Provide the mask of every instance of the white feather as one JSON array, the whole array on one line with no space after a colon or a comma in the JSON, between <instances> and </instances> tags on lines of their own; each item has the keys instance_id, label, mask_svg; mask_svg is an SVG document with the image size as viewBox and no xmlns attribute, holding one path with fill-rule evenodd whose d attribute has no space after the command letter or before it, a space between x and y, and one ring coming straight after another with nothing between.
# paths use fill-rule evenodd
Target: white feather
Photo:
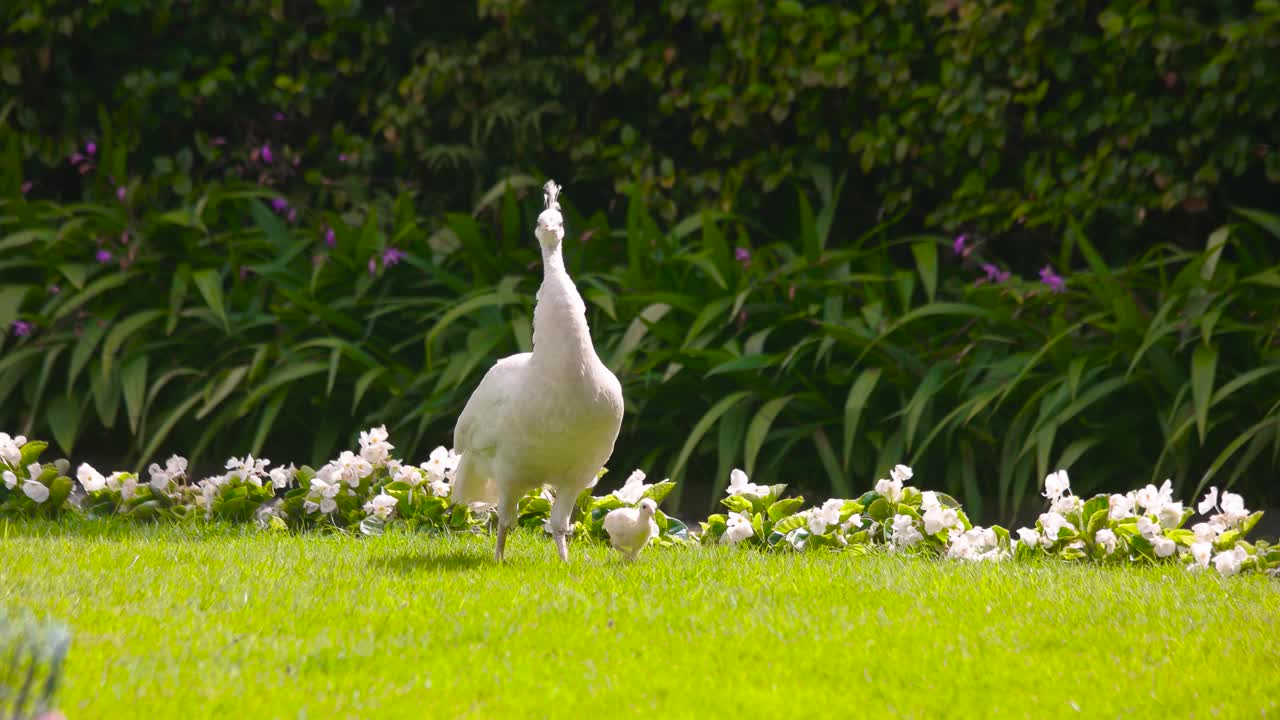
<instances>
[{"instance_id":1,"label":"white feather","mask_svg":"<svg viewBox=\"0 0 1280 720\"><path fill-rule=\"evenodd\" d=\"M634 560L652 538L657 536L659 530L654 518L656 505L651 498L642 500L639 507L626 507L613 510L608 513L603 522L603 528L609 536L612 547L620 551L630 560Z\"/></svg>"},{"instance_id":2,"label":"white feather","mask_svg":"<svg viewBox=\"0 0 1280 720\"><path fill-rule=\"evenodd\" d=\"M499 559L505 530L513 522L516 500L533 489L548 485L555 493L550 525L563 558L568 556L562 540L576 497L591 484L612 453L624 413L620 382L600 360L593 347L585 315L585 304L565 268L560 246L564 235L563 220L549 182L549 207L540 214L536 233L543 250L544 278L537 295L533 324L533 351L500 359L488 372L470 398L455 426L454 447L461 457L452 493L454 502L496 504L499 518Z\"/></svg>"}]
</instances>

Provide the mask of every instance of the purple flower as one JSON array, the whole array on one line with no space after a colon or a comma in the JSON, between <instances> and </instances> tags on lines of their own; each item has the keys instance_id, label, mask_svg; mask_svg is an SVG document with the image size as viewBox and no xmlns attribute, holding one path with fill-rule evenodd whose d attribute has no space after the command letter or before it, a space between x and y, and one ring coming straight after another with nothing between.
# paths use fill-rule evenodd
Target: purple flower
<instances>
[{"instance_id":1,"label":"purple flower","mask_svg":"<svg viewBox=\"0 0 1280 720\"><path fill-rule=\"evenodd\" d=\"M85 149L86 154L91 157L96 155L97 148L96 143L91 141L86 144Z\"/></svg>"},{"instance_id":2,"label":"purple flower","mask_svg":"<svg viewBox=\"0 0 1280 720\"><path fill-rule=\"evenodd\" d=\"M749 263L751 258L751 253L748 248L740 247L736 247L734 253L735 259L740 263L745 265Z\"/></svg>"},{"instance_id":3,"label":"purple flower","mask_svg":"<svg viewBox=\"0 0 1280 720\"><path fill-rule=\"evenodd\" d=\"M285 120L285 115L281 112L276 112L273 117L277 122Z\"/></svg>"},{"instance_id":4,"label":"purple flower","mask_svg":"<svg viewBox=\"0 0 1280 720\"><path fill-rule=\"evenodd\" d=\"M74 165L78 165L85 161L86 158L78 152L73 152L69 158L69 162Z\"/></svg>"},{"instance_id":5,"label":"purple flower","mask_svg":"<svg viewBox=\"0 0 1280 720\"><path fill-rule=\"evenodd\" d=\"M12 330L14 335L21 337L29 336L34 328L33 324L20 320L15 320L12 324Z\"/></svg>"},{"instance_id":6,"label":"purple flower","mask_svg":"<svg viewBox=\"0 0 1280 720\"><path fill-rule=\"evenodd\" d=\"M296 222L297 214L296 209L291 208L288 213L287 218L290 223Z\"/></svg>"},{"instance_id":7,"label":"purple flower","mask_svg":"<svg viewBox=\"0 0 1280 720\"><path fill-rule=\"evenodd\" d=\"M111 262L113 258L113 256L111 252L105 249L100 249L96 252L95 257L98 263L103 264Z\"/></svg>"},{"instance_id":8,"label":"purple flower","mask_svg":"<svg viewBox=\"0 0 1280 720\"><path fill-rule=\"evenodd\" d=\"M338 157L339 161L343 163L344 163L348 161L348 156L344 153L340 153Z\"/></svg>"},{"instance_id":9,"label":"purple flower","mask_svg":"<svg viewBox=\"0 0 1280 720\"><path fill-rule=\"evenodd\" d=\"M371 275L376 274L377 262L377 256L371 256L368 262L368 270Z\"/></svg>"},{"instance_id":10,"label":"purple flower","mask_svg":"<svg viewBox=\"0 0 1280 720\"><path fill-rule=\"evenodd\" d=\"M953 252L957 255L961 255L965 253L967 238L967 234L960 234L953 239Z\"/></svg>"},{"instance_id":11,"label":"purple flower","mask_svg":"<svg viewBox=\"0 0 1280 720\"><path fill-rule=\"evenodd\" d=\"M227 142L225 138L220 136L217 136L210 139L210 144L213 146L218 147L226 145Z\"/></svg>"},{"instance_id":12,"label":"purple flower","mask_svg":"<svg viewBox=\"0 0 1280 720\"><path fill-rule=\"evenodd\" d=\"M1054 292L1061 292L1065 290L1065 279L1054 272L1051 265L1046 265L1039 273L1042 283L1048 286Z\"/></svg>"},{"instance_id":13,"label":"purple flower","mask_svg":"<svg viewBox=\"0 0 1280 720\"><path fill-rule=\"evenodd\" d=\"M981 266L985 273L987 281L997 283L1002 283L1006 281L1011 277L1011 273L1002 269L995 265L990 263L986 263Z\"/></svg>"},{"instance_id":14,"label":"purple flower","mask_svg":"<svg viewBox=\"0 0 1280 720\"><path fill-rule=\"evenodd\" d=\"M48 287L48 293L51 295L56 295L60 293L60 285L54 284Z\"/></svg>"},{"instance_id":15,"label":"purple flower","mask_svg":"<svg viewBox=\"0 0 1280 720\"><path fill-rule=\"evenodd\" d=\"M29 193L32 188L33 184L31 181L27 181L22 184L20 188L21 192L24 196Z\"/></svg>"},{"instance_id":16,"label":"purple flower","mask_svg":"<svg viewBox=\"0 0 1280 720\"><path fill-rule=\"evenodd\" d=\"M269 164L273 162L273 155L271 150L269 144L264 144L260 151L260 156L262 161Z\"/></svg>"},{"instance_id":17,"label":"purple flower","mask_svg":"<svg viewBox=\"0 0 1280 720\"><path fill-rule=\"evenodd\" d=\"M323 235L324 243L331 248L336 246L336 236L334 230L330 227L326 227Z\"/></svg>"},{"instance_id":18,"label":"purple flower","mask_svg":"<svg viewBox=\"0 0 1280 720\"><path fill-rule=\"evenodd\" d=\"M117 199L121 202L125 202L127 195L127 191L126 187L122 185L116 189L116 193Z\"/></svg>"},{"instance_id":19,"label":"purple flower","mask_svg":"<svg viewBox=\"0 0 1280 720\"><path fill-rule=\"evenodd\" d=\"M406 253L398 248L392 247L388 247L383 251L382 258L384 267L390 267L399 263L405 257Z\"/></svg>"},{"instance_id":20,"label":"purple flower","mask_svg":"<svg viewBox=\"0 0 1280 720\"><path fill-rule=\"evenodd\" d=\"M249 268L245 266L240 266L238 271L239 277L242 281L246 280L250 272Z\"/></svg>"},{"instance_id":21,"label":"purple flower","mask_svg":"<svg viewBox=\"0 0 1280 720\"><path fill-rule=\"evenodd\" d=\"M274 198L271 202L272 209L279 213L283 213L289 206L288 201L283 198Z\"/></svg>"}]
</instances>

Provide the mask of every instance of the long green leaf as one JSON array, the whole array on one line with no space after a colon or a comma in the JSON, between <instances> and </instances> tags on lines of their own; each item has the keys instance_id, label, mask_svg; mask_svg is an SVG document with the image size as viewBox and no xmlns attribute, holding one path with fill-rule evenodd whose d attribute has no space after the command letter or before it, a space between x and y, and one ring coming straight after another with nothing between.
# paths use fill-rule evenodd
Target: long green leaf
<instances>
[{"instance_id":1,"label":"long green leaf","mask_svg":"<svg viewBox=\"0 0 1280 720\"><path fill-rule=\"evenodd\" d=\"M1208 413L1211 399L1217 362L1218 352L1216 348L1198 343L1192 355L1191 374L1191 391L1195 412L1196 424L1200 442L1203 446L1207 430Z\"/></svg>"},{"instance_id":2,"label":"long green leaf","mask_svg":"<svg viewBox=\"0 0 1280 720\"><path fill-rule=\"evenodd\" d=\"M146 384L148 368L148 355L142 354L125 363L121 369L121 380L122 394L132 433L137 434L140 426L141 418L145 403Z\"/></svg>"},{"instance_id":3,"label":"long green leaf","mask_svg":"<svg viewBox=\"0 0 1280 720\"><path fill-rule=\"evenodd\" d=\"M769 433L770 428L777 416L794 395L785 395L766 402L755 415L747 429L744 452L745 452L744 465L745 472L750 476L754 474L756 458Z\"/></svg>"},{"instance_id":4,"label":"long green leaf","mask_svg":"<svg viewBox=\"0 0 1280 720\"><path fill-rule=\"evenodd\" d=\"M844 406L843 437L843 466L845 470L850 469L853 445L863 412L870 397L882 373L881 368L867 368L861 372L851 387Z\"/></svg>"},{"instance_id":5,"label":"long green leaf","mask_svg":"<svg viewBox=\"0 0 1280 720\"><path fill-rule=\"evenodd\" d=\"M217 269L204 269L193 273L193 280L209 308L220 321L225 332L230 332L230 327L225 308L222 281Z\"/></svg>"},{"instance_id":6,"label":"long green leaf","mask_svg":"<svg viewBox=\"0 0 1280 720\"><path fill-rule=\"evenodd\" d=\"M166 311L157 309L140 311L114 325L103 343L101 361L101 373L105 376L111 373L115 357L121 347L131 334L140 330L148 324L165 316Z\"/></svg>"},{"instance_id":7,"label":"long green leaf","mask_svg":"<svg viewBox=\"0 0 1280 720\"><path fill-rule=\"evenodd\" d=\"M687 461L702 438L715 422L729 409L749 396L749 391L738 391L723 398L713 405L700 419L694 426L688 436L668 475L671 480L677 483Z\"/></svg>"}]
</instances>

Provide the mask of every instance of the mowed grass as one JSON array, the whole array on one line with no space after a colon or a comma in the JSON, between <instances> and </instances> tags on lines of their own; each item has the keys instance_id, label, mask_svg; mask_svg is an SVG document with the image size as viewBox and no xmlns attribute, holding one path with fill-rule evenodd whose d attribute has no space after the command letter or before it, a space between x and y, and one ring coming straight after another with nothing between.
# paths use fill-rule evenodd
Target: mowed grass
<instances>
[{"instance_id":1,"label":"mowed grass","mask_svg":"<svg viewBox=\"0 0 1280 720\"><path fill-rule=\"evenodd\" d=\"M60 699L70 718L271 718L852 717L1157 717L1224 718L1276 716L1280 706L1280 581L1259 577L1225 579L1178 569L1093 568L1057 565L983 565L842 554L767 554L730 548L648 550L630 567L604 548L575 542L569 565L559 564L550 541L529 531L516 534L501 567L492 562L492 538L391 534L378 538L277 534L217 526L143 527L69 521L67 525L0 523L0 608L27 609L68 623L74 635Z\"/></svg>"}]
</instances>

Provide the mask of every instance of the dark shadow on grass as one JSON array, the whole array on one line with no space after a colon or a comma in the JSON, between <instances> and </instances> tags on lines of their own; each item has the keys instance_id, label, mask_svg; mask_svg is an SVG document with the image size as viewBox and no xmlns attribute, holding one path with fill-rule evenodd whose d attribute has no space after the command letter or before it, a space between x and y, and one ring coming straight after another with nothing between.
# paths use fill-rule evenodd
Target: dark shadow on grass
<instances>
[{"instance_id":1,"label":"dark shadow on grass","mask_svg":"<svg viewBox=\"0 0 1280 720\"><path fill-rule=\"evenodd\" d=\"M460 551L446 554L419 552L408 552L387 556L377 556L370 559L370 564L376 568L406 574L414 574L424 572L455 572L468 571L490 565L496 565L490 553Z\"/></svg>"}]
</instances>

